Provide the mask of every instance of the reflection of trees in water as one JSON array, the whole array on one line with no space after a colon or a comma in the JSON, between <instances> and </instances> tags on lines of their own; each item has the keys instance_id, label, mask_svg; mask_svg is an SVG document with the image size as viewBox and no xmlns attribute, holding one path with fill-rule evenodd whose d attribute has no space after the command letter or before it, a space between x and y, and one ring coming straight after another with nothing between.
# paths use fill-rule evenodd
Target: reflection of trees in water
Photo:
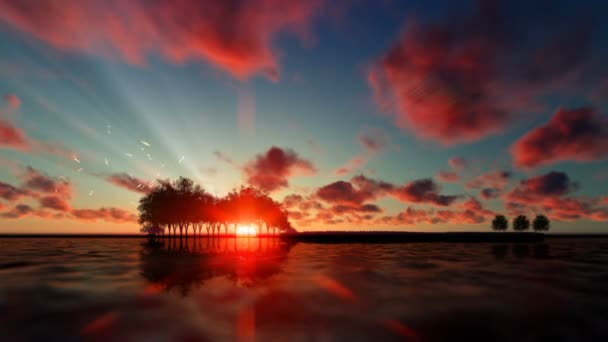
<instances>
[{"instance_id":1,"label":"reflection of trees in water","mask_svg":"<svg viewBox=\"0 0 608 342\"><path fill-rule=\"evenodd\" d=\"M250 287L254 286L280 271L293 244L285 242L278 238L193 238L185 239L175 238L162 241L153 241L143 244L140 253L141 267L141 274L146 280L167 291L176 289L183 295L187 295L193 287L200 287L206 280L216 277L225 277L242 286Z\"/></svg>"},{"instance_id":2,"label":"reflection of trees in water","mask_svg":"<svg viewBox=\"0 0 608 342\"><path fill-rule=\"evenodd\" d=\"M512 255L519 259L526 258L531 256L537 259L545 259L550 257L550 249L549 244L545 243L540 243L532 245L526 244L513 244L511 247ZM497 244L491 246L491 254L498 260L503 259L507 257L509 253L509 244ZM530 251L532 248L532 256Z\"/></svg>"}]
</instances>

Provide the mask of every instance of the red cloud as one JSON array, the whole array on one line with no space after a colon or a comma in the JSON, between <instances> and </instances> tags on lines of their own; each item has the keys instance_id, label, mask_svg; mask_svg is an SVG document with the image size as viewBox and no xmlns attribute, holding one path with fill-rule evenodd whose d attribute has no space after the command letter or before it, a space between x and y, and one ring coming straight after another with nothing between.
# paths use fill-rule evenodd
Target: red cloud
<instances>
[{"instance_id":1,"label":"red cloud","mask_svg":"<svg viewBox=\"0 0 608 342\"><path fill-rule=\"evenodd\" d=\"M296 194L291 194L286 196L285 196L282 202L284 206L284 207L288 209L293 208L302 203L304 200L303 196Z\"/></svg>"},{"instance_id":2,"label":"red cloud","mask_svg":"<svg viewBox=\"0 0 608 342\"><path fill-rule=\"evenodd\" d=\"M354 171L360 168L368 162L369 158L369 156L365 155L357 155L351 159L345 164L337 169L336 169L334 173L339 176L345 175Z\"/></svg>"},{"instance_id":3,"label":"red cloud","mask_svg":"<svg viewBox=\"0 0 608 342\"><path fill-rule=\"evenodd\" d=\"M98 209L73 209L71 212L72 217L78 219L92 221L100 220L118 223L132 223L137 222L137 216L130 212L117 208L106 208L105 207Z\"/></svg>"},{"instance_id":4,"label":"red cloud","mask_svg":"<svg viewBox=\"0 0 608 342\"><path fill-rule=\"evenodd\" d=\"M368 200L374 200L384 196L391 196L403 202L418 203L427 203L442 206L448 206L461 196L439 194L439 186L430 179L424 179L416 180L402 186L398 186L387 182L371 179L361 175L352 178L350 182L340 181L324 186L317 191L317 196L321 199L327 202L332 203L359 205Z\"/></svg>"},{"instance_id":5,"label":"red cloud","mask_svg":"<svg viewBox=\"0 0 608 342\"><path fill-rule=\"evenodd\" d=\"M368 200L371 200L375 198L374 193L364 190L355 189L350 182L342 181L338 181L322 187L317 190L317 197L329 203L357 206Z\"/></svg>"},{"instance_id":6,"label":"red cloud","mask_svg":"<svg viewBox=\"0 0 608 342\"><path fill-rule=\"evenodd\" d=\"M261 189L271 192L288 186L288 178L294 175L301 174L309 175L316 173L316 169L312 163L299 157L294 151L287 149L283 149L272 146L266 153L256 156L255 159L247 163L243 169L248 183Z\"/></svg>"},{"instance_id":7,"label":"red cloud","mask_svg":"<svg viewBox=\"0 0 608 342\"><path fill-rule=\"evenodd\" d=\"M368 151L374 153L378 153L383 151L387 148L390 143L390 139L386 132L376 128L370 128L359 134L358 139L359 143Z\"/></svg>"},{"instance_id":8,"label":"red cloud","mask_svg":"<svg viewBox=\"0 0 608 342\"><path fill-rule=\"evenodd\" d=\"M135 192L144 194L148 193L149 189L148 186L148 182L138 178L133 177L126 173L116 173L107 177L105 180L119 187Z\"/></svg>"},{"instance_id":9,"label":"red cloud","mask_svg":"<svg viewBox=\"0 0 608 342\"><path fill-rule=\"evenodd\" d=\"M22 204L18 204L10 211L0 214L0 216L4 218L8 218L12 219L19 218L26 216L35 212L35 210L28 205Z\"/></svg>"},{"instance_id":10,"label":"red cloud","mask_svg":"<svg viewBox=\"0 0 608 342\"><path fill-rule=\"evenodd\" d=\"M157 53L171 61L181 63L192 60L205 60L241 79L246 78L256 73L262 73L274 80L278 77L279 70L277 53L272 48L273 41L280 33L289 32L305 35L320 2L316 0L298 1L267 0L255 1L213 1L175 0L89 1L59 2L51 0L7 0L0 2L0 20L59 49L81 52L107 54L112 53L133 64L143 64L148 54Z\"/></svg>"},{"instance_id":11,"label":"red cloud","mask_svg":"<svg viewBox=\"0 0 608 342\"><path fill-rule=\"evenodd\" d=\"M592 108L586 107L572 110L559 109L550 121L544 125L534 129L515 142L511 149L515 165L522 167L533 167L550 164L555 162L568 160L581 161L591 161L608 157L608 119Z\"/></svg>"},{"instance_id":12,"label":"red cloud","mask_svg":"<svg viewBox=\"0 0 608 342\"><path fill-rule=\"evenodd\" d=\"M7 121L0 119L0 148L4 147L8 147L19 150L23 150L27 149L29 145L27 136L23 131Z\"/></svg>"},{"instance_id":13,"label":"red cloud","mask_svg":"<svg viewBox=\"0 0 608 342\"><path fill-rule=\"evenodd\" d=\"M506 196L506 207L511 215L525 214L526 212L541 213L545 213L551 218L557 220L572 220L584 218L601 221L607 220L608 208L602 206L602 199L566 197L579 187L578 185L570 180L566 173L552 171L540 176L521 181L519 185Z\"/></svg>"},{"instance_id":14,"label":"red cloud","mask_svg":"<svg viewBox=\"0 0 608 342\"><path fill-rule=\"evenodd\" d=\"M466 159L462 157L452 157L448 159L448 165L454 170L461 170L467 167L468 163Z\"/></svg>"},{"instance_id":15,"label":"red cloud","mask_svg":"<svg viewBox=\"0 0 608 342\"><path fill-rule=\"evenodd\" d=\"M359 144L364 148L364 151L356 155L343 165L334 171L336 175L341 176L355 171L368 163L373 156L382 152L390 145L390 139L387 133L380 129L374 128L368 128L360 133L358 137Z\"/></svg>"},{"instance_id":16,"label":"red cloud","mask_svg":"<svg viewBox=\"0 0 608 342\"><path fill-rule=\"evenodd\" d=\"M28 191L20 188L18 188L10 184L0 182L0 198L4 199L8 201L14 201L18 200L22 197L31 195L32 194Z\"/></svg>"},{"instance_id":17,"label":"red cloud","mask_svg":"<svg viewBox=\"0 0 608 342\"><path fill-rule=\"evenodd\" d=\"M483 188L485 189L481 189L479 193L482 198L486 200L488 200L500 197L500 196L502 193L502 191L498 189L494 188Z\"/></svg>"},{"instance_id":18,"label":"red cloud","mask_svg":"<svg viewBox=\"0 0 608 342\"><path fill-rule=\"evenodd\" d=\"M520 181L519 185L508 194L507 195L507 199L512 202L517 202L531 204L535 204L549 197L558 197L566 195L578 188L577 184L571 181L567 174L562 172L551 171L543 175Z\"/></svg>"},{"instance_id":19,"label":"red cloud","mask_svg":"<svg viewBox=\"0 0 608 342\"><path fill-rule=\"evenodd\" d=\"M560 16L561 26L555 25L556 21L549 12L538 14L533 23L526 22L526 27L516 26L525 23L518 17L508 17L514 12L508 10L506 1L481 2L477 10L470 15L451 16L443 22L425 25L413 20L408 20L408 25L399 40L370 67L368 81L380 106L394 114L397 126L410 129L420 137L448 144L474 141L503 130L512 123L518 110L531 108L535 96L547 92L555 81L583 64L590 46L590 21L580 22L582 16L578 16L573 12L566 16ZM538 39L546 44L538 44Z\"/></svg>"},{"instance_id":20,"label":"red cloud","mask_svg":"<svg viewBox=\"0 0 608 342\"><path fill-rule=\"evenodd\" d=\"M460 179L459 175L455 172L449 171L442 171L444 170L437 172L436 176L440 181L445 182L458 182Z\"/></svg>"},{"instance_id":21,"label":"red cloud","mask_svg":"<svg viewBox=\"0 0 608 342\"><path fill-rule=\"evenodd\" d=\"M66 212L70 211L70 206L68 202L61 198L57 196L46 196L41 198L40 197L39 201L41 208L45 208L54 210L62 212Z\"/></svg>"},{"instance_id":22,"label":"red cloud","mask_svg":"<svg viewBox=\"0 0 608 342\"><path fill-rule=\"evenodd\" d=\"M11 108L16 109L20 107L21 103L21 101L17 95L13 94L9 94L4 97L5 102L11 107Z\"/></svg>"},{"instance_id":23,"label":"red cloud","mask_svg":"<svg viewBox=\"0 0 608 342\"><path fill-rule=\"evenodd\" d=\"M512 177L512 172L503 170L498 170L485 173L466 183L465 186L470 189L488 188L492 188L502 190L507 184Z\"/></svg>"},{"instance_id":24,"label":"red cloud","mask_svg":"<svg viewBox=\"0 0 608 342\"><path fill-rule=\"evenodd\" d=\"M395 216L386 216L375 221L380 224L389 224L396 225L431 224L445 223L452 224L478 224L484 222L495 214L488 210L484 209L480 202L476 198L471 198L460 205L460 210L421 210L410 207Z\"/></svg>"},{"instance_id":25,"label":"red cloud","mask_svg":"<svg viewBox=\"0 0 608 342\"><path fill-rule=\"evenodd\" d=\"M449 206L461 196L453 195L443 195L439 194L439 186L430 179L420 179L400 187L395 188L391 193L391 195L403 202L422 203L429 203L441 206Z\"/></svg>"},{"instance_id":26,"label":"red cloud","mask_svg":"<svg viewBox=\"0 0 608 342\"><path fill-rule=\"evenodd\" d=\"M35 169L28 166L25 171L24 175L22 176L24 180L23 184L21 188L28 191L49 194L54 194L66 198L71 198L72 192L72 188L70 183L66 181L59 181L55 180Z\"/></svg>"}]
</instances>

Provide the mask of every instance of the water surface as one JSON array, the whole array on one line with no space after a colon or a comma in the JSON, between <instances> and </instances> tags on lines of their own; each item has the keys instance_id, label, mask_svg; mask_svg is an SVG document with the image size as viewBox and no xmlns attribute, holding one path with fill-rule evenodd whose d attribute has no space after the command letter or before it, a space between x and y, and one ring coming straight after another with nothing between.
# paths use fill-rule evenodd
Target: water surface
<instances>
[{"instance_id":1,"label":"water surface","mask_svg":"<svg viewBox=\"0 0 608 342\"><path fill-rule=\"evenodd\" d=\"M0 243L0 334L3 340L173 340L196 341L244 340L309 341L397 340L428 341L480 339L502 341L555 341L608 340L608 239L549 239L543 244L466 244L444 243L364 244L288 244L277 239L192 239L167 241L163 244L147 244L143 238L1 238Z\"/></svg>"}]
</instances>

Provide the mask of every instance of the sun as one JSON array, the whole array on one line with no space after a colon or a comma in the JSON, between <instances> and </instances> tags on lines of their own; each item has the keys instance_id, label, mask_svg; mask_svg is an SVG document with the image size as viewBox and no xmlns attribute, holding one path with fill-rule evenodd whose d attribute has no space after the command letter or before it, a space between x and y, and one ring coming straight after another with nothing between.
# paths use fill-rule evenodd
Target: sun
<instances>
[{"instance_id":1,"label":"sun","mask_svg":"<svg viewBox=\"0 0 608 342\"><path fill-rule=\"evenodd\" d=\"M236 235L239 236L254 236L257 234L256 230L253 226L247 225L239 225L238 227L237 225Z\"/></svg>"}]
</instances>

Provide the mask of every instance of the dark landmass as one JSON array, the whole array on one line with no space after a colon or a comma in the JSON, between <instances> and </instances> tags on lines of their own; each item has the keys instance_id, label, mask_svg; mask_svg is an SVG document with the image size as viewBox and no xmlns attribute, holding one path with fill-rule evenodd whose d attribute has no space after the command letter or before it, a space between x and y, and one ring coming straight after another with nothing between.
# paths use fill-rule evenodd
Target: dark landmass
<instances>
[{"instance_id":1,"label":"dark landmass","mask_svg":"<svg viewBox=\"0 0 608 342\"><path fill-rule=\"evenodd\" d=\"M466 243L489 242L539 242L544 240L546 234L531 232L445 232L440 233L428 232L373 232L306 232L295 234L283 234L282 237L300 242L331 243L394 243L417 242L458 242Z\"/></svg>"},{"instance_id":2,"label":"dark landmass","mask_svg":"<svg viewBox=\"0 0 608 342\"><path fill-rule=\"evenodd\" d=\"M356 232L331 231L327 232L305 232L293 234L280 234L281 238L296 242L331 243L394 243L417 242L452 242L467 243L490 242L539 242L545 239L566 238L608 238L608 234L547 234L532 232L409 232L376 232L372 231ZM0 234L0 238L147 238L145 234ZM206 235L188 236L188 238L208 237ZM217 235L213 237L234 237L234 235ZM266 234L257 236L265 238ZM277 237L276 234L269 237ZM249 237L253 239L258 237Z\"/></svg>"}]
</instances>

